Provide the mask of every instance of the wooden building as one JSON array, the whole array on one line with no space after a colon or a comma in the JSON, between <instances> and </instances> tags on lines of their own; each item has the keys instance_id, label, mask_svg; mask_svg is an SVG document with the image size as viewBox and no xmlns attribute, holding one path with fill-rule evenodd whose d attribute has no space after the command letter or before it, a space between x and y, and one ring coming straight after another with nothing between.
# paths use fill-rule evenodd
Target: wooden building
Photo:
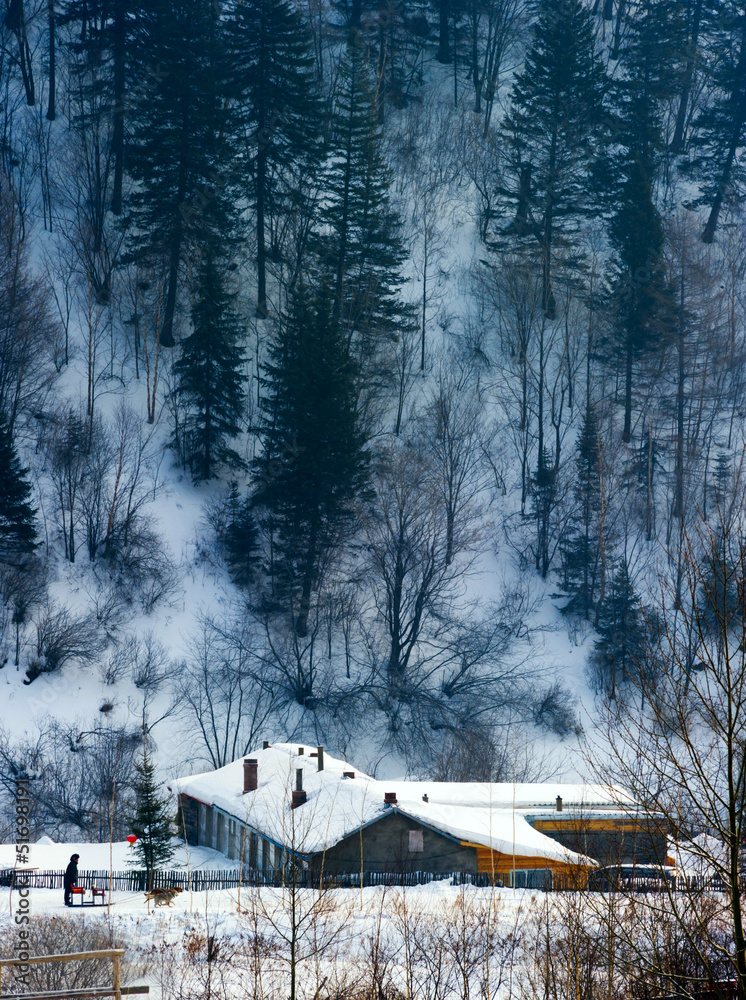
<instances>
[{"instance_id":1,"label":"wooden building","mask_svg":"<svg viewBox=\"0 0 746 1000\"><path fill-rule=\"evenodd\" d=\"M179 796L179 822L189 843L212 847L252 869L268 872L282 868L290 859L329 875L369 872L485 873L504 884L543 886L553 878L582 884L589 867L620 863L666 863L668 830L662 817L644 812L620 787L583 784L471 783L376 780L317 748L277 743L213 772L179 780L174 787Z\"/></svg>"}]
</instances>

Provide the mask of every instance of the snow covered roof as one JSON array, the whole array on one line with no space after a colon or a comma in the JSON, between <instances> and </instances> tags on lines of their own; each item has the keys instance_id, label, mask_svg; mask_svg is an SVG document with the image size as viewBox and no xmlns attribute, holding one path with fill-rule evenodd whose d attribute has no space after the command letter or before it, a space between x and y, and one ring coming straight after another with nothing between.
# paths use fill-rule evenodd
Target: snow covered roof
<instances>
[{"instance_id":1,"label":"snow covered roof","mask_svg":"<svg viewBox=\"0 0 746 1000\"><path fill-rule=\"evenodd\" d=\"M244 794L243 757L217 770L172 782L171 788L234 816L275 842L306 856L320 852L394 809L457 840L488 847L502 853L545 858L569 863L588 864L592 860L570 851L529 824L527 816L555 809L557 795L563 798L563 808L602 811L634 808L634 801L622 790L611 786L556 783L532 784L434 782L377 780L356 769L354 765L324 753L324 771L318 771L316 748L294 744L276 744L248 755L258 761L258 788ZM298 768L303 768L303 786L308 800L295 810L289 806ZM383 803L385 793L396 792L397 804L393 807ZM354 778L345 777L345 772L354 772Z\"/></svg>"}]
</instances>

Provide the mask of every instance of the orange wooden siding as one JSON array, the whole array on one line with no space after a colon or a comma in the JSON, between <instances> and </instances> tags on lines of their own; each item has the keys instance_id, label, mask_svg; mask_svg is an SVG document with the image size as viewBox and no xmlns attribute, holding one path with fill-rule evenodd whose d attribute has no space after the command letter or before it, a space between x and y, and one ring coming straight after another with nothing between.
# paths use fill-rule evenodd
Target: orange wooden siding
<instances>
[{"instance_id":1,"label":"orange wooden siding","mask_svg":"<svg viewBox=\"0 0 746 1000\"><path fill-rule=\"evenodd\" d=\"M542 857L505 854L481 845L466 842L462 842L462 846L474 847L476 851L478 872L503 877L509 877L511 870L551 870L555 873L564 877L576 884L584 884L586 880L586 867Z\"/></svg>"}]
</instances>

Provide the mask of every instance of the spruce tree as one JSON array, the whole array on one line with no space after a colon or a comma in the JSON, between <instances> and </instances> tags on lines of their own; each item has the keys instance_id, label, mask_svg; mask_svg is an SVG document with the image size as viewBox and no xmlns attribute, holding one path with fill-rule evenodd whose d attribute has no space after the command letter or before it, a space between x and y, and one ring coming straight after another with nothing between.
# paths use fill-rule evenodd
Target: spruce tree
<instances>
[{"instance_id":1,"label":"spruce tree","mask_svg":"<svg viewBox=\"0 0 746 1000\"><path fill-rule=\"evenodd\" d=\"M633 384L636 366L647 355L661 346L671 331L674 317L673 305L664 270L663 254L664 234L659 213L654 203L651 186L646 167L640 155L634 155L625 165L625 176L619 196L619 204L610 226L610 236L614 253L610 283L610 299L613 327L612 337L600 347L614 362L623 365L624 403L623 441L630 442L632 431Z\"/></svg>"},{"instance_id":2,"label":"spruce tree","mask_svg":"<svg viewBox=\"0 0 746 1000\"><path fill-rule=\"evenodd\" d=\"M577 263L576 252L566 253L582 221L596 211L598 202L595 179L601 154L604 118L604 96L608 85L603 65L596 53L592 17L581 0L540 0L533 38L522 72L516 76L510 98L510 111L503 124L507 158L505 185L500 190L515 212L511 225L492 235L495 246L519 246L536 257L541 267L543 308L551 319L555 311L553 285L557 248L564 246L565 265Z\"/></svg>"},{"instance_id":3,"label":"spruce tree","mask_svg":"<svg viewBox=\"0 0 746 1000\"><path fill-rule=\"evenodd\" d=\"M600 637L596 644L595 663L600 683L613 697L619 684L626 682L635 677L642 665L645 647L646 625L630 575L626 559L622 558L618 563L612 576L604 600L601 605L597 627Z\"/></svg>"},{"instance_id":4,"label":"spruce tree","mask_svg":"<svg viewBox=\"0 0 746 1000\"><path fill-rule=\"evenodd\" d=\"M128 169L136 183L129 199L129 248L123 262L136 261L166 275L159 344L174 347L174 324L181 273L187 251L212 245L227 251L236 235L237 220L233 163L235 147L230 140L231 107L227 89L226 41L216 5L209 0L150 0L140 5L132 40L138 53L127 154Z\"/></svg>"},{"instance_id":5,"label":"spruce tree","mask_svg":"<svg viewBox=\"0 0 746 1000\"><path fill-rule=\"evenodd\" d=\"M183 341L180 359L172 366L176 380L175 394L185 408L186 418L178 444L195 482L213 478L219 465L234 469L242 467L243 461L228 442L240 432L245 405L245 395L241 370L243 358L239 344L240 326L225 287L220 265L209 248L199 271L196 299L192 312L192 333Z\"/></svg>"},{"instance_id":6,"label":"spruce tree","mask_svg":"<svg viewBox=\"0 0 746 1000\"><path fill-rule=\"evenodd\" d=\"M267 260L267 221L271 212L300 213L308 180L318 172L321 156L322 112L316 82L311 40L304 20L287 0L234 0L230 13L232 88L238 99L236 122L249 151L257 236L257 316L267 316L266 266Z\"/></svg>"},{"instance_id":7,"label":"spruce tree","mask_svg":"<svg viewBox=\"0 0 746 1000\"><path fill-rule=\"evenodd\" d=\"M343 332L333 312L333 299L330 287L324 283L314 295L301 285L293 296L287 316L270 346L270 360L265 369L263 411L263 454L254 464L255 503L264 510L264 519L276 538L276 581L287 598L293 626L298 636L306 636L312 597L324 559L343 538L353 522L355 503L366 488L368 455L356 408L356 366L351 361Z\"/></svg>"},{"instance_id":8,"label":"spruce tree","mask_svg":"<svg viewBox=\"0 0 746 1000\"><path fill-rule=\"evenodd\" d=\"M709 205L710 211L702 236L704 243L713 243L722 209L730 193L740 197L743 189L744 171L738 152L746 141L746 8L733 0L727 0L721 6L717 20L718 28L712 35L713 64L715 68L713 76L713 96L697 116L693 124L692 148L693 156L685 169L700 182L701 194L695 205Z\"/></svg>"},{"instance_id":9,"label":"spruce tree","mask_svg":"<svg viewBox=\"0 0 746 1000\"><path fill-rule=\"evenodd\" d=\"M155 767L145 746L140 759L134 765L137 776L133 783L135 795L135 808L130 824L133 834L138 838L133 847L133 854L146 873L146 885L148 890L153 887L154 874L170 862L175 851L172 841L173 823L169 813L169 804L162 794L160 787L155 777Z\"/></svg>"},{"instance_id":10,"label":"spruce tree","mask_svg":"<svg viewBox=\"0 0 746 1000\"><path fill-rule=\"evenodd\" d=\"M566 614L577 615L588 620L595 614L599 579L599 557L598 524L601 507L601 459L598 444L598 434L594 410L589 400L586 407L585 417L577 445L576 464L575 503L569 531L562 544L564 586L570 597L563 610Z\"/></svg>"},{"instance_id":11,"label":"spruce tree","mask_svg":"<svg viewBox=\"0 0 746 1000\"><path fill-rule=\"evenodd\" d=\"M343 326L351 342L357 336L361 341L361 353L364 358L372 352L380 338L392 338L411 321L400 299L401 269L405 256L400 220L389 204L390 173L383 157L381 131L366 52L361 45L350 45L341 66L339 87L332 115L329 165L324 182L326 194L322 218L325 228L319 247L325 272L334 274L334 316Z\"/></svg>"},{"instance_id":12,"label":"spruce tree","mask_svg":"<svg viewBox=\"0 0 746 1000\"><path fill-rule=\"evenodd\" d=\"M556 483L557 471L553 466L545 448L539 452L537 467L529 486L532 514L536 524L537 537L535 553L535 568L545 579L551 567L552 557L552 515L556 506L557 496Z\"/></svg>"},{"instance_id":13,"label":"spruce tree","mask_svg":"<svg viewBox=\"0 0 746 1000\"><path fill-rule=\"evenodd\" d=\"M27 470L23 469L18 458L11 434L4 419L0 418L0 562L12 565L21 565L37 546L37 530L35 525L36 509L31 504L32 489L26 478Z\"/></svg>"},{"instance_id":14,"label":"spruce tree","mask_svg":"<svg viewBox=\"0 0 746 1000\"><path fill-rule=\"evenodd\" d=\"M254 582L258 563L259 541L258 527L254 516L252 499L248 496L243 498L239 496L237 483L233 481L230 485L230 489L225 508L225 521L221 539L226 555L226 560L232 579L240 586L247 586Z\"/></svg>"},{"instance_id":15,"label":"spruce tree","mask_svg":"<svg viewBox=\"0 0 746 1000\"><path fill-rule=\"evenodd\" d=\"M631 14L618 55L621 59L622 73L610 91L617 123L613 138L623 160L637 160L649 184L654 186L665 147L664 120L672 99L680 93L684 69L683 55L687 44L687 27L685 13L680 0L636 0L631 9ZM610 195L616 197L613 186Z\"/></svg>"}]
</instances>

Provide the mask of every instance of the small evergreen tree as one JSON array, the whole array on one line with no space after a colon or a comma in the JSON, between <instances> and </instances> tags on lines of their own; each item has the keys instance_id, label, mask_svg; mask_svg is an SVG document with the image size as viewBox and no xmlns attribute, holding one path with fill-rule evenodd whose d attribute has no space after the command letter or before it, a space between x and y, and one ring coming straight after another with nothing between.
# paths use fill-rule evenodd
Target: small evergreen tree
<instances>
[{"instance_id":1,"label":"small evergreen tree","mask_svg":"<svg viewBox=\"0 0 746 1000\"><path fill-rule=\"evenodd\" d=\"M570 599L563 609L565 614L578 615L587 620L595 614L599 576L599 560L598 521L601 508L601 458L598 445L598 433L593 405L588 401L583 425L577 445L576 466L575 506L568 533L562 544L562 553L564 585Z\"/></svg>"},{"instance_id":2,"label":"small evergreen tree","mask_svg":"<svg viewBox=\"0 0 746 1000\"><path fill-rule=\"evenodd\" d=\"M598 686L614 697L618 686L634 678L640 669L643 661L645 646L646 625L630 575L626 559L621 558L611 578L605 598L601 605L597 627L600 637L596 644L596 651L593 658Z\"/></svg>"},{"instance_id":3,"label":"small evergreen tree","mask_svg":"<svg viewBox=\"0 0 746 1000\"><path fill-rule=\"evenodd\" d=\"M550 569L552 561L552 517L557 501L556 479L557 475L546 451L542 450L539 455L538 465L530 483L531 509L536 525L537 537L535 551L535 568L545 579Z\"/></svg>"},{"instance_id":4,"label":"small evergreen tree","mask_svg":"<svg viewBox=\"0 0 746 1000\"><path fill-rule=\"evenodd\" d=\"M135 810L130 823L133 834L138 838L133 848L133 854L146 873L146 887L152 889L154 873L170 862L174 854L175 849L172 843L173 822L169 814L169 804L162 795L155 777L155 767L145 746L141 757L134 765L137 776L133 783L135 795Z\"/></svg>"},{"instance_id":5,"label":"small evergreen tree","mask_svg":"<svg viewBox=\"0 0 746 1000\"><path fill-rule=\"evenodd\" d=\"M215 477L217 466L224 465L230 468L241 468L244 462L227 441L240 433L246 398L241 370L243 358L239 345L240 327L216 261L209 248L200 269L196 301L192 311L193 332L183 342L181 356L172 368L176 378L175 394L185 407L187 415L179 443L186 465L190 468L195 483Z\"/></svg>"},{"instance_id":6,"label":"small evergreen tree","mask_svg":"<svg viewBox=\"0 0 746 1000\"><path fill-rule=\"evenodd\" d=\"M240 586L247 586L254 581L258 562L259 534L251 498L239 496L237 483L233 481L230 485L230 490L225 509L226 518L221 541L225 550L227 563L232 579Z\"/></svg>"},{"instance_id":7,"label":"small evergreen tree","mask_svg":"<svg viewBox=\"0 0 746 1000\"><path fill-rule=\"evenodd\" d=\"M4 420L0 418L0 562L17 565L33 552L37 545L37 532L35 524L36 510L31 503L32 489L26 478L27 472L20 464L10 432Z\"/></svg>"}]
</instances>

